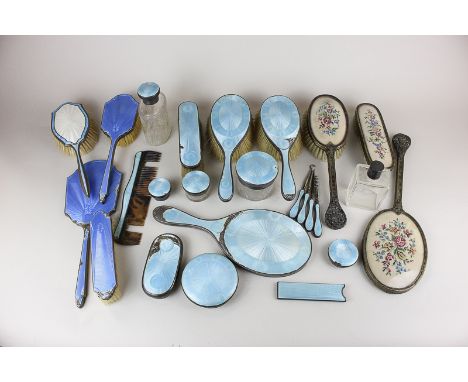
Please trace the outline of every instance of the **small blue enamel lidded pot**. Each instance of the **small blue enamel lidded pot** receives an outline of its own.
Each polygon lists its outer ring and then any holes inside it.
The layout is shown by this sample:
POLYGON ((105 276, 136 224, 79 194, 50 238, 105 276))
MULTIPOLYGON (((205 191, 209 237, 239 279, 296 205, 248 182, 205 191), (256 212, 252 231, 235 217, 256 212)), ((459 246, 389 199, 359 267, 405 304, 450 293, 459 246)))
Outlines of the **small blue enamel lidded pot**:
POLYGON ((358 258, 359 254, 357 247, 351 241, 344 239, 339 239, 333 241, 330 245, 328 250, 328 254, 331 261, 335 266, 340 267, 347 267, 351 266, 355 264, 358 258))
POLYGON ((238 186, 239 194, 245 198, 254 201, 262 200, 268 197, 271 193, 273 189, 273 185, 278 173, 278 168, 276 160, 270 155, 261 151, 251 151, 241 156, 236 164, 236 170, 238 181, 238 186))
POLYGON ((182 185, 185 192, 189 200, 196 201, 196 202, 204 200, 207 198, 210 185, 210 180, 209 176, 205 172, 198 170, 187 173, 182 180, 182 185))
POLYGON ((153 180, 152 180, 148 186, 148 190, 152 197, 153 196, 156 200, 160 201, 164 201, 168 198, 170 194, 171 188, 170 181, 165 178, 160 177, 153 180))

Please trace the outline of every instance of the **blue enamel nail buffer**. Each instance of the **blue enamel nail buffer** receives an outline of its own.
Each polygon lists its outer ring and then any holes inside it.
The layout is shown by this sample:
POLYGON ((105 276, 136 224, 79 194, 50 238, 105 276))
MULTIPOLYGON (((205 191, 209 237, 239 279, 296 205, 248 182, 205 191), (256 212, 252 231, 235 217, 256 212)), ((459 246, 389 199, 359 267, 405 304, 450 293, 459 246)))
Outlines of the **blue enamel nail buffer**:
POLYGON ((331 301, 344 302, 347 300, 343 294, 343 290, 346 284, 333 284, 315 283, 293 282, 277 282, 277 299, 288 300, 297 300, 320 301, 331 301))

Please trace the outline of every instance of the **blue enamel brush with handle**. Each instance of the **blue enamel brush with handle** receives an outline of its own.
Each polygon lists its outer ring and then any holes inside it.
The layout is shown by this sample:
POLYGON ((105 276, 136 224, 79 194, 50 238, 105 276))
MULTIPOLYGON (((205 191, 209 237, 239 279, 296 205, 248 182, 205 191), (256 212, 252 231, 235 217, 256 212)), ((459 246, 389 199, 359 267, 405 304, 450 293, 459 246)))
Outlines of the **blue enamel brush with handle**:
POLYGON ((138 104, 132 96, 127 94, 122 94, 113 98, 109 101, 105 103, 101 123, 101 128, 106 135, 111 139, 111 143, 108 157, 103 177, 99 194, 99 201, 104 202, 108 194, 109 186, 111 181, 110 176, 115 150, 120 140, 133 132, 138 109, 138 104))

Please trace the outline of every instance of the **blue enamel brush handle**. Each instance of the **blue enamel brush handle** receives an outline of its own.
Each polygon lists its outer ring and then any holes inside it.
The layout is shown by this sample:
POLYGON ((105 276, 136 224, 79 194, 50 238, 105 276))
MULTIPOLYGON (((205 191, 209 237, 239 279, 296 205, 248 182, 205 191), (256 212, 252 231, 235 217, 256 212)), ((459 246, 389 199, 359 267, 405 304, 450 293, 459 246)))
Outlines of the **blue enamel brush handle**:
POLYGON ((322 233, 322 225, 320 219, 320 210, 319 203, 315 203, 314 210, 315 208, 315 215, 314 224, 313 235, 317 238, 321 237, 322 233))
POLYGON ((281 150, 283 168, 282 169, 282 194, 284 199, 289 201, 293 200, 296 193, 296 188, 294 180, 292 174, 289 162, 289 149, 281 150))
POLYGON ((231 164, 232 152, 227 152, 229 153, 225 153, 224 164, 223 170, 219 185, 218 192, 220 198, 223 202, 227 202, 231 200, 233 196, 233 186, 232 171, 231 164))
POLYGON ((159 222, 163 224, 191 227, 199 228, 209 232, 219 241, 222 232, 224 231, 226 222, 228 218, 227 217, 213 220, 203 219, 195 217, 181 210, 167 206, 159 206, 154 209, 153 214, 154 218, 159 222))
POLYGON ((84 167, 79 150, 79 145, 72 145, 73 150, 74 149, 77 161, 79 177, 80 177, 80 182, 85 195, 88 197, 90 196, 89 188, 89 184, 87 178, 84 168, 84 167))
POLYGON ((295 219, 298 214, 301 200, 302 200, 304 194, 304 190, 302 188, 296 201, 292 207, 289 212, 289 216, 293 219, 295 219))
POLYGON ((314 226, 314 216, 313 218, 314 205, 315 201, 311 198, 309 202, 309 206, 308 211, 309 209, 305 223, 305 227, 306 231, 311 232, 314 226))
POLYGON ((80 261, 75 292, 75 301, 78 308, 80 308, 84 305, 87 294, 87 262, 88 258, 89 238, 89 228, 85 226, 84 231, 84 236, 83 240, 81 256, 80 261))
POLYGON ((307 192, 305 195, 303 204, 298 216, 297 221, 299 224, 303 224, 306 218, 307 204, 309 200, 310 196, 307 192))
POLYGON ((101 185, 100 190, 100 196, 99 196, 101 203, 104 203, 106 198, 108 194, 108 190, 110 181, 110 175, 112 167, 113 159, 116 145, 116 141, 112 140, 111 143, 108 158, 106 164, 105 171, 103 176, 101 185))
POLYGON ((93 289, 101 299, 106 300, 112 297, 117 285, 116 274, 114 259, 113 243, 112 230, 110 218, 100 211, 92 219, 90 224, 91 242, 92 267, 93 285, 93 289))

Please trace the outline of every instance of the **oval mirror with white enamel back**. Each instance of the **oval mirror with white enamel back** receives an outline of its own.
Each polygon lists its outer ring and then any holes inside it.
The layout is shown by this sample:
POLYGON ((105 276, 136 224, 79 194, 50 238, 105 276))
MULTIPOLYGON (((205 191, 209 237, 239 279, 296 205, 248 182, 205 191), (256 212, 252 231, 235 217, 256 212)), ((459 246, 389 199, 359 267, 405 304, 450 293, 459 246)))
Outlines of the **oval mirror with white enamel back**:
POLYGON ((80 146, 84 141, 89 131, 89 120, 86 112, 81 104, 68 102, 58 107, 52 114, 51 125, 51 129, 55 137, 66 147, 71 147, 75 153, 77 160, 78 169, 82 188, 86 196, 90 197, 89 189, 89 185, 84 168, 80 152, 80 146))

